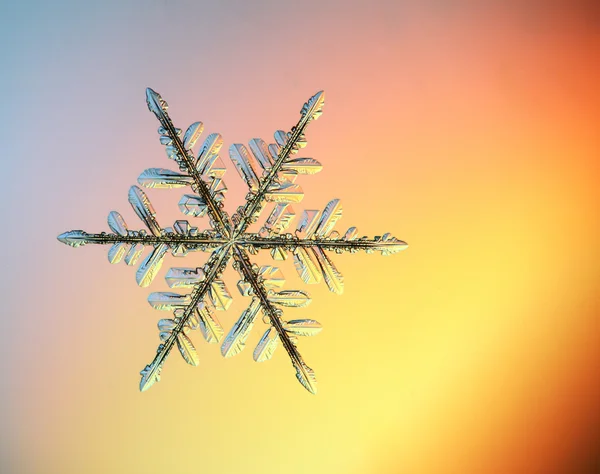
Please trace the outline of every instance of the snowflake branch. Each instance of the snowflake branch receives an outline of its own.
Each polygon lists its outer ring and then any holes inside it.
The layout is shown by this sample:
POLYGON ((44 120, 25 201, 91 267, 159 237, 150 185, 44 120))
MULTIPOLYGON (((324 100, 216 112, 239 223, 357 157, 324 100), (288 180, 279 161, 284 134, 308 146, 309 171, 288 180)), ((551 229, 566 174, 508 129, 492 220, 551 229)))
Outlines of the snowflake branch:
POLYGON ((286 250, 293 250, 299 247, 318 247, 324 250, 332 250, 337 252, 365 250, 366 251, 379 251, 390 254, 398 252, 407 248, 408 244, 392 237, 387 240, 383 240, 383 237, 376 237, 373 239, 367 239, 347 240, 343 238, 337 239, 320 238, 314 239, 301 239, 288 234, 290 237, 276 235, 271 237, 261 237, 257 234, 247 234, 238 242, 242 245, 248 245, 258 249, 263 249, 282 248, 286 250))
POLYGON ((299 122, 291 129, 291 135, 287 140, 280 151, 277 158, 268 173, 266 177, 261 180, 260 186, 256 193, 251 196, 246 202, 243 208, 234 215, 234 221, 238 221, 237 225, 234 231, 234 236, 237 237, 241 236, 252 222, 252 219, 255 213, 261 210, 262 204, 269 189, 274 183, 283 165, 289 157, 289 156, 297 147, 298 142, 303 136, 305 128, 312 120, 317 118, 321 114, 324 103, 324 92, 320 91, 309 99, 304 105, 299 122))
POLYGON ((240 247, 236 246, 234 252, 233 256, 246 280, 252 287, 254 293, 258 298, 264 314, 268 316, 271 324, 275 329, 297 372, 296 375, 298 379, 307 390, 314 394, 316 393, 316 379, 312 370, 305 363, 297 348, 285 330, 281 318, 282 311, 275 308, 269 300, 266 290, 262 282, 260 282, 253 270, 250 262, 246 254, 240 247))
POLYGON ((177 318, 177 323, 168 338, 158 347, 157 354, 152 362, 141 371, 142 378, 140 382, 140 391, 145 391, 149 388, 156 382, 160 380, 160 374, 163 364, 176 342, 178 337, 193 314, 198 304, 204 297, 207 293, 212 283, 222 272, 230 259, 231 253, 228 247, 222 247, 213 253, 206 265, 207 270, 204 280, 195 286, 190 296, 190 302, 185 308, 181 317, 177 318))
POLYGON ((118 243, 133 244, 140 244, 144 246, 153 246, 162 243, 172 246, 183 244, 190 250, 197 248, 214 248, 225 245, 229 240, 205 234, 200 234, 196 236, 184 235, 173 233, 167 233, 161 236, 147 235, 141 235, 137 232, 126 236, 102 233, 90 234, 80 230, 73 230, 64 233, 58 236, 58 240, 72 247, 79 247, 88 244, 95 244, 106 245, 118 243))
POLYGON ((187 172, 193 179, 192 189, 202 197, 206 203, 209 215, 217 230, 227 237, 231 235, 231 228, 228 215, 219 205, 210 191, 208 186, 201 176, 195 165, 193 156, 185 148, 167 112, 167 105, 160 95, 148 87, 146 93, 148 107, 155 115, 172 140, 172 144, 175 148, 179 160, 185 167, 187 172))

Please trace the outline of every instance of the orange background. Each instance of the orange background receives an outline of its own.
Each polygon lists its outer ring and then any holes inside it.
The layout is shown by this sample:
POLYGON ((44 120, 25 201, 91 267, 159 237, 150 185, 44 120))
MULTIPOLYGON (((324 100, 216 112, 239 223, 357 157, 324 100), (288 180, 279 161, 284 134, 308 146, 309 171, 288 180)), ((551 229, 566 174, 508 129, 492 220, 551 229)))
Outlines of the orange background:
MULTIPOLYGON (((360 474, 539 473, 573 474, 597 472, 600 381, 598 289, 598 201, 600 14, 594 2, 320 2, 194 2, 155 0, 148 2, 20 4, 2 5, 3 168, 3 313, 0 461, 6 473, 343 473, 360 474), (57 242, 55 236, 68 229, 105 230, 108 211, 119 210, 132 228, 139 225, 127 201, 127 191, 145 167, 169 167, 143 96, 146 85, 162 93, 177 127, 202 119, 207 133, 219 131, 228 144, 271 135, 296 123, 303 101, 322 88, 327 93, 324 115, 308 128, 306 154, 325 165, 320 174, 299 179, 307 197, 295 209, 320 208, 336 196, 345 204, 339 231, 356 224, 362 236, 389 232, 411 244, 408 250, 392 257, 362 254, 333 256, 347 283, 342 297, 301 283, 289 261, 281 265, 290 288, 309 290, 314 302, 306 309, 285 312, 291 318, 315 318, 325 326, 319 337, 300 340, 300 349, 319 380, 319 393, 312 397, 295 381, 292 367, 281 349, 269 363, 254 364, 250 351, 262 333, 258 323, 243 354, 229 360, 195 334, 201 366, 189 368, 174 352, 166 364, 161 383, 140 395, 138 372, 152 359, 159 337, 154 323, 166 314, 153 311, 145 300, 150 290, 136 287, 133 268, 108 265, 105 247, 71 249, 57 242)), ((163 226, 178 218, 179 191, 148 191, 163 226)), ((225 277, 236 301, 220 320, 228 330, 248 302, 235 291, 236 276, 230 268, 225 277)), ((227 156, 228 211, 234 211, 246 192, 227 156)), ((163 277, 168 266, 201 265, 207 256, 197 253, 184 260, 169 257, 151 292, 167 289, 163 277)), ((269 264, 268 254, 254 260, 269 264)))

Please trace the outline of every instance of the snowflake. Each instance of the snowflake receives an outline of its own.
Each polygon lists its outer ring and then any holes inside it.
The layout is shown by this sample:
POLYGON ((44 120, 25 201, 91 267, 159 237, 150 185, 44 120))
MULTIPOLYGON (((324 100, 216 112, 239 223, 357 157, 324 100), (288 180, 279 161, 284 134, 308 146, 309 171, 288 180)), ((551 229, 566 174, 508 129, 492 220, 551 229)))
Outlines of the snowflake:
POLYGON ((183 195, 178 206, 185 215, 196 217, 208 215, 211 229, 200 232, 186 220, 177 220, 172 228, 159 225, 152 205, 145 193, 136 185, 129 189, 129 203, 150 232, 129 230, 123 218, 116 210, 108 214, 108 225, 113 233, 92 234, 79 230, 64 232, 57 239, 73 248, 88 244, 111 245, 107 259, 114 264, 124 260, 127 265, 136 265, 145 247, 153 248, 139 266, 136 275, 138 285, 148 287, 159 271, 168 250, 176 257, 182 257, 191 251, 212 252, 206 264, 200 268, 171 268, 164 277, 171 288, 190 289, 190 293, 156 292, 149 294, 148 301, 157 310, 171 311, 174 317, 160 320, 158 326, 161 341, 154 360, 141 371, 140 391, 145 391, 159 380, 164 362, 176 344, 186 363, 198 365, 198 355, 188 335, 190 330, 199 329, 208 343, 220 343, 224 333, 214 310, 226 310, 233 299, 220 277, 230 260, 241 277, 237 285, 241 294, 253 299, 224 339, 220 350, 225 358, 241 352, 259 313, 269 327, 254 350, 253 359, 260 362, 271 358, 280 342, 289 356, 301 384, 312 393, 316 393, 316 380, 313 370, 307 366, 297 348, 297 337, 316 335, 322 326, 312 319, 284 321, 282 307, 302 307, 311 302, 308 294, 298 290, 281 290, 285 280, 279 268, 252 264, 249 256, 268 248, 274 260, 284 260, 291 254, 300 277, 308 285, 324 280, 329 290, 340 295, 343 291, 343 279, 326 251, 336 252, 379 251, 385 256, 407 248, 407 244, 387 234, 373 238, 359 237, 354 226, 342 236, 333 229, 343 211, 338 199, 331 200, 321 213, 317 210, 304 210, 294 234, 284 233, 296 215, 290 204, 303 199, 303 191, 295 181, 298 176, 314 174, 322 169, 321 163, 311 158, 292 158, 306 143, 304 132, 307 125, 321 115, 324 102, 324 92, 317 93, 304 104, 299 122, 289 132, 277 131, 274 135, 276 143, 268 145, 261 139, 250 139, 249 149, 241 144, 233 144, 229 149, 230 158, 249 188, 245 203, 231 217, 225 212, 223 202, 226 189, 223 179, 226 168, 218 155, 224 140, 215 132, 206 137, 195 159, 192 150, 203 130, 202 122, 193 123, 182 136, 182 129, 175 128, 167 112, 168 103, 149 87, 146 92, 147 105, 160 121, 159 135, 168 157, 178 165, 179 171, 156 168, 147 169, 138 178, 139 185, 148 188, 190 187, 193 193, 183 195), (268 202, 276 203, 257 234, 248 231, 268 202))

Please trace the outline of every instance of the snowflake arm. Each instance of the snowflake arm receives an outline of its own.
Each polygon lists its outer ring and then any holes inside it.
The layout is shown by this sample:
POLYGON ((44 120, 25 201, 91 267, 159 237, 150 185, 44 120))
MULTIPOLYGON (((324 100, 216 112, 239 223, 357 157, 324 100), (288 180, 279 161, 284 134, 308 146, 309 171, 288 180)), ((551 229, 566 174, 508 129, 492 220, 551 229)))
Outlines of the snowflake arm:
MULTIPOLYGON (((185 245, 188 250, 202 250, 206 251, 223 245, 228 242, 226 239, 214 236, 214 234, 209 232, 198 232, 198 228, 192 227, 189 234, 178 234, 168 230, 163 236, 156 236, 144 234, 140 235, 139 231, 135 231, 130 235, 123 236, 114 234, 98 233, 92 234, 79 230, 74 230, 63 233, 59 236, 59 240, 73 247, 78 247, 88 244, 113 245, 118 243, 121 244, 148 246, 154 246, 163 243, 171 247, 176 247, 180 245, 185 245)), ((175 226, 177 227, 178 223, 187 223, 187 221, 176 221, 175 226)))
MULTIPOLYGON (((293 340, 286 330, 282 318, 284 312, 274 307, 273 300, 273 295, 268 293, 263 283, 253 269, 251 264, 245 252, 238 247, 234 252, 234 257, 237 268, 243 276, 244 280, 250 285, 253 294, 257 297, 266 320, 275 329, 276 333, 275 337, 279 338, 287 352, 293 365, 296 370, 296 375, 298 379, 307 390, 314 394, 316 393, 316 379, 313 370, 305 364, 293 340)), ((284 297, 280 302, 287 303, 284 297)))
POLYGON ((335 251, 336 253, 349 252, 353 253, 362 250, 368 253, 378 251, 385 255, 393 254, 405 249, 409 246, 406 243, 393 237, 389 233, 370 239, 365 237, 355 240, 347 240, 347 238, 330 238, 308 239, 301 239, 290 234, 289 237, 284 236, 262 237, 258 234, 254 234, 248 233, 241 242, 245 245, 254 249, 253 253, 261 249, 281 249, 294 252, 299 247, 309 248, 313 247, 328 250, 335 251))
POLYGON ((134 231, 130 230, 122 216, 117 211, 111 211, 108 216, 108 224, 113 233, 91 234, 81 230, 74 230, 66 232, 58 236, 58 240, 72 247, 78 247, 89 244, 111 245, 108 254, 108 259, 111 264, 119 263, 123 258, 127 265, 135 265, 139 259, 145 246, 154 248, 141 263, 136 274, 136 279, 139 286, 146 287, 150 285, 161 267, 166 253, 170 248, 174 256, 183 256, 189 251, 210 251, 227 243, 226 239, 216 233, 209 231, 198 232, 198 228, 189 226, 188 220, 176 220, 173 227, 161 228, 156 219, 152 204, 142 190, 133 185, 129 193, 129 200, 137 214, 150 230, 150 235, 144 230, 134 231))
POLYGON ((202 155, 196 163, 190 152, 184 145, 184 141, 191 148, 203 130, 203 126, 199 121, 191 125, 186 132, 183 143, 167 112, 168 105, 161 96, 150 88, 147 88, 146 93, 147 104, 149 109, 157 118, 162 126, 159 130, 161 140, 167 147, 168 156, 176 160, 182 170, 188 173, 192 183, 192 189, 201 196, 207 208, 208 214, 215 229, 227 237, 230 235, 231 226, 227 215, 215 198, 214 194, 203 179, 197 165, 202 163, 202 155))
MULTIPOLYGON (((307 125, 321 115, 324 104, 324 92, 320 91, 309 99, 304 105, 301 111, 301 118, 288 134, 281 131, 276 132, 275 137, 277 143, 269 146, 268 150, 263 146, 264 142, 254 139, 250 144, 253 156, 245 152, 243 146, 237 145, 232 145, 230 152, 232 159, 253 192, 257 188, 255 193, 250 193, 244 206, 231 218, 236 226, 234 233, 236 237, 242 236, 257 214, 262 210, 265 199, 278 202, 299 201, 302 197, 302 191, 289 180, 283 180, 279 181, 291 154, 306 145, 304 131, 307 125), (259 162, 267 175, 261 180, 258 175, 260 167, 255 164, 259 162), (255 177, 251 176, 254 170, 255 177)), ((320 170, 320 164, 313 159, 302 159, 310 162, 302 161, 296 165, 306 170, 306 174, 311 174, 320 170)), ((297 173, 292 164, 288 164, 287 170, 292 172, 292 175, 297 173)))
MULTIPOLYGON (((163 343, 159 345, 154 360, 141 371, 140 391, 145 391, 159 380, 163 364, 173 347, 177 344, 184 359, 191 365, 198 365, 198 361, 195 348, 185 333, 196 325, 190 321, 194 318, 199 318, 198 325, 203 324, 205 327, 210 324, 199 306, 208 293, 212 285, 225 268, 230 257, 230 250, 226 247, 222 247, 215 251, 205 266, 206 270, 204 278, 199 282, 195 284, 190 295, 177 295, 188 301, 184 308, 175 308, 167 302, 162 306, 154 305, 156 309, 174 309, 174 317, 170 324, 160 324, 166 320, 160 320, 158 325, 161 332, 161 338, 166 337, 163 343)), ((148 300, 152 303, 152 297, 156 294, 151 294, 148 300)), ((160 293, 156 296, 166 295, 164 293, 160 293)))

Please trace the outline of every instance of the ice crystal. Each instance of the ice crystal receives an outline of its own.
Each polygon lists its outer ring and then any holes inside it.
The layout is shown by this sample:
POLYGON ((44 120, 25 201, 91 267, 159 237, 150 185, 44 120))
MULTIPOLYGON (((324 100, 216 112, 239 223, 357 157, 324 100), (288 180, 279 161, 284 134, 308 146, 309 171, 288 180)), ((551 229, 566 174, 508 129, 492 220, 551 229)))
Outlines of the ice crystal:
POLYGON ((211 252, 207 262, 202 268, 175 267, 168 270, 165 278, 170 288, 190 292, 153 292, 147 300, 154 309, 171 312, 173 317, 158 320, 160 343, 154 360, 141 371, 140 391, 145 391, 159 380, 164 362, 175 345, 187 363, 198 366, 199 358, 189 335, 191 330, 199 330, 208 343, 221 343, 222 356, 230 357, 242 351, 259 314, 269 327, 254 350, 253 357, 258 362, 269 360, 281 344, 289 356, 301 384, 312 393, 316 393, 316 379, 313 371, 304 361, 297 348, 297 337, 316 335, 321 329, 320 323, 311 319, 285 321, 283 307, 304 307, 312 301, 306 292, 298 290, 282 290, 285 282, 282 272, 275 266, 259 266, 251 262, 251 256, 262 250, 269 250, 274 260, 285 260, 291 254, 297 272, 306 284, 315 284, 323 280, 331 292, 342 294, 344 285, 343 278, 331 259, 328 252, 380 251, 384 256, 407 248, 406 243, 387 234, 373 238, 359 237, 355 226, 342 235, 333 229, 343 212, 339 199, 331 200, 323 210, 303 210, 294 233, 286 233, 297 214, 289 203, 299 203, 303 197, 303 190, 296 182, 297 176, 318 173, 322 167, 316 159, 292 157, 307 144, 304 133, 307 125, 321 115, 324 102, 324 92, 315 93, 302 107, 300 120, 289 132, 279 131, 274 133, 275 143, 267 145, 262 139, 251 139, 248 146, 234 143, 229 150, 230 159, 250 189, 245 202, 231 217, 224 211, 223 200, 227 189, 222 179, 226 169, 219 155, 224 140, 217 132, 206 136, 196 156, 192 150, 204 130, 201 121, 190 125, 184 133, 174 126, 167 112, 167 102, 149 87, 146 92, 147 105, 161 123, 158 132, 167 155, 179 167, 178 171, 159 168, 146 169, 138 178, 138 183, 145 188, 189 188, 192 192, 183 196, 179 202, 181 213, 193 217, 209 216, 210 230, 200 231, 186 220, 177 220, 171 228, 159 225, 152 204, 142 189, 135 185, 130 188, 128 198, 135 212, 149 230, 130 230, 119 212, 113 211, 108 214, 108 225, 112 233, 91 234, 80 230, 65 232, 57 238, 73 248, 89 244, 109 245, 108 260, 114 264, 124 260, 127 265, 136 265, 145 247, 151 248, 136 270, 136 281, 142 287, 148 287, 157 275, 168 252, 179 258, 192 251, 211 252), (240 276, 237 287, 242 295, 251 298, 250 304, 226 335, 214 311, 227 310, 233 300, 231 294, 220 276, 230 260, 240 276), (275 203, 258 232, 249 232, 249 226, 257 221, 269 201, 275 203))

